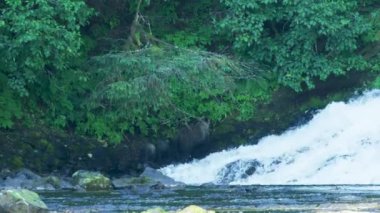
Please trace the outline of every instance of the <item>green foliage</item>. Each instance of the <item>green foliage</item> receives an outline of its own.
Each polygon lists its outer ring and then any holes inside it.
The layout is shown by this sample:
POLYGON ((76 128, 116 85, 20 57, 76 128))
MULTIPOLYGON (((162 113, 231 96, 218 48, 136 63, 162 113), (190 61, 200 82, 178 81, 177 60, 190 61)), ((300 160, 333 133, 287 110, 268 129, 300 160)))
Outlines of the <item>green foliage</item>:
POLYGON ((269 67, 278 74, 280 82, 291 87, 297 91, 307 88, 314 88, 313 79, 318 78, 324 80, 332 74, 339 75, 351 70, 364 70, 371 69, 371 64, 362 56, 356 52, 365 45, 364 36, 371 37, 370 41, 377 40, 374 36, 379 30, 379 26, 373 21, 379 11, 367 5, 365 14, 361 11, 365 5, 364 1, 354 0, 328 1, 319 1, 313 0, 295 1, 259 0, 252 1, 240 0, 222 0, 228 11, 227 15, 220 23, 221 27, 233 41, 234 48, 242 55, 253 59, 269 67))
POLYGON ((372 82, 370 86, 373 88, 380 89, 380 76, 378 76, 378 78, 377 76, 373 82, 372 82))
POLYGON ((30 95, 27 86, 36 83, 44 84, 40 81, 46 76, 53 76, 57 73, 68 68, 73 58, 78 56, 81 44, 80 27, 85 24, 87 19, 91 13, 84 3, 79 1, 63 1, 43 0, 19 1, 7 0, 1 8, 0 19, 2 21, 0 25, 0 62, 1 63, 0 72, 6 75, 8 79, 8 85, 22 96, 30 95))
POLYGON ((210 53, 170 47, 155 47, 131 52, 114 53, 93 58, 88 68, 97 78, 92 79, 95 86, 91 98, 87 101, 86 106, 89 111, 84 121, 80 122, 80 128, 82 132, 95 135, 99 138, 117 142, 121 140, 124 133, 148 135, 172 137, 178 128, 197 118, 206 117, 215 122, 219 121, 235 113, 241 119, 249 119, 256 103, 268 98, 268 94, 254 93, 253 91, 265 90, 257 85, 253 88, 256 83, 257 70, 250 66, 244 68, 239 64, 225 57, 210 53))
POLYGON ((142 13, 146 16, 152 31, 155 36, 177 46, 189 48, 205 49, 211 45, 213 41, 212 37, 215 35, 215 25, 214 27, 215 14, 218 10, 220 4, 219 4, 218 0, 201 0, 194 2, 195 1, 179 0, 172 0, 170 1, 152 1, 150 5, 142 13))
POLYGON ((11 127, 16 119, 23 119, 23 124, 35 125, 37 121, 44 120, 49 124, 60 127, 66 126, 66 118, 73 110, 73 105, 68 98, 71 94, 71 90, 77 82, 73 84, 72 79, 77 77, 76 73, 71 71, 70 67, 73 67, 80 55, 81 40, 80 29, 92 12, 82 1, 58 1, 48 0, 14 1, 9 0, 0 4, 0 52, 1 56, 0 77, 1 84, 0 97, 0 127, 11 127), (69 81, 71 86, 67 86, 69 81))
MULTIPOLYGON (((380 70, 378 55, 380 16, 376 11, 379 6, 376 0, 363 1, 355 0, 325 1, 309 0, 299 1, 255 0, 201 0, 197 1, 175 0, 88 1, 78 0, 6 0, 0 2, 0 122, 0 128, 10 128, 16 123, 22 125, 39 125, 63 129, 109 142, 120 142, 128 134, 163 137, 174 137, 179 128, 207 116, 215 125, 226 120, 260 118, 257 106, 267 102, 280 83, 299 91, 305 88, 313 88, 315 78, 325 79, 332 74, 343 74, 351 70, 380 70), (229 51, 231 44, 241 59, 211 53, 216 50, 229 51), (89 19, 94 10, 96 15, 89 19), (125 45, 131 41, 134 45, 125 45)), ((378 87, 378 79, 373 86, 378 87)), ((20 164, 16 158, 15 164, 20 164)))
POLYGON ((13 91, 7 87, 6 81, 6 77, 0 73, 0 128, 8 128, 12 126, 13 126, 14 122, 15 119, 20 118, 22 114, 21 107, 20 99, 18 99, 17 95, 15 95, 13 91))

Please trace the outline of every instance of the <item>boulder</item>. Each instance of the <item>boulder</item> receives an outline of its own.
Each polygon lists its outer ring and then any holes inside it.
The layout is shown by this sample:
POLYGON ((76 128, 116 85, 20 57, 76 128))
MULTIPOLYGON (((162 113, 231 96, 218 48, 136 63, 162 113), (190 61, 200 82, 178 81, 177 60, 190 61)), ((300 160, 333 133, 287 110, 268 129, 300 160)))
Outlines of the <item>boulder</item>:
POLYGON ((7 177, 4 177, 4 182, 3 180, 1 188, 22 188, 34 190, 38 190, 39 188, 44 189, 49 188, 53 188, 52 186, 46 185, 48 186, 43 186, 42 182, 42 178, 38 175, 27 169, 21 169, 17 171, 18 172, 8 174, 7 177))
POLYGON ((112 187, 110 179, 98 172, 80 170, 76 172, 72 175, 72 176, 74 184, 75 184, 86 190, 91 191, 104 190, 108 190, 112 188, 112 187))
POLYGON ((257 172, 257 169, 263 166, 259 161, 255 160, 238 160, 228 164, 218 172, 217 177, 218 175, 218 180, 215 182, 218 184, 228 184, 234 181, 247 178, 257 172))
POLYGON ((45 203, 42 201, 37 193, 24 189, 7 189, 9 190, 4 190, 0 192, 0 212, 9 213, 21 212, 34 213, 43 213, 48 212, 48 209, 45 203))
POLYGON ((184 185, 184 183, 178 182, 171 178, 165 175, 159 171, 154 169, 150 167, 146 167, 144 171, 140 176, 140 177, 144 177, 149 179, 155 184, 159 182, 165 186, 173 186, 184 185))
POLYGON ((207 211, 207 210, 195 205, 191 205, 181 210, 177 211, 177 213, 215 213, 215 211, 207 211))
POLYGON ((42 177, 38 175, 27 169, 22 169, 14 173, 9 173, 1 179, 4 181, 0 181, 0 189, 7 189, 20 188, 32 190, 43 191, 49 191, 57 189, 73 189, 72 185, 66 181, 56 176, 51 175, 46 177, 42 177))

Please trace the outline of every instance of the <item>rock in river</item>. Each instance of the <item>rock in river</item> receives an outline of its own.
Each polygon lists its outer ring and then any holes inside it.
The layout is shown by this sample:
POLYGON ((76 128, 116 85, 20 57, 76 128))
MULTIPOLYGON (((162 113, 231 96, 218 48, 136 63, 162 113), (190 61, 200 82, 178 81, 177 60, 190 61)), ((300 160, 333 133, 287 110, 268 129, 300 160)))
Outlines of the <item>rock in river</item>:
POLYGON ((59 189, 73 189, 73 186, 67 181, 59 177, 51 175, 46 177, 42 177, 27 169, 21 169, 15 172, 7 172, 7 174, 2 176, 0 183, 0 189, 9 189, 20 188, 27 189, 35 191, 49 191, 59 189))
POLYGON ((37 193, 24 189, 10 189, 6 190, 0 191, 0 212, 9 213, 24 213, 22 212, 29 213, 43 213, 48 212, 48 209, 45 203, 42 201, 37 193))
POLYGON ((175 181, 175 180, 161 173, 161 172, 150 167, 146 167, 144 171, 140 176, 141 177, 149 178, 153 182, 157 183, 159 182, 164 185, 167 186, 173 186, 184 185, 183 183, 175 181))
POLYGON ((194 205, 191 205, 181 210, 177 211, 177 213, 215 213, 215 211, 209 211, 198 206, 194 205))
POLYGON ((148 210, 141 212, 144 213, 165 213, 167 212, 163 209, 158 207, 156 208, 148 209, 148 210))
POLYGON ((112 188, 111 182, 110 179, 98 172, 79 170, 72 175, 74 184, 75 184, 81 187, 86 190, 91 191, 104 190, 108 190, 112 188))

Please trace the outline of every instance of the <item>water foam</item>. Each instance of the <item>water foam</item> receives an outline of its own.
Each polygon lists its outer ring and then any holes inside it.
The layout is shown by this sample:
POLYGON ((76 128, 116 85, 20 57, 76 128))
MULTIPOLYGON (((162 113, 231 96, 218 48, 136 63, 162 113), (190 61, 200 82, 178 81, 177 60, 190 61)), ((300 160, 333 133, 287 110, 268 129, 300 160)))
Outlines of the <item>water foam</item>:
POLYGON ((161 169, 162 172, 178 181, 195 185, 212 182, 217 184, 225 182, 226 170, 230 170, 235 175, 229 176, 228 184, 246 185, 251 184, 380 184, 380 90, 373 90, 346 103, 342 102, 333 102, 315 115, 311 121, 304 125, 287 131, 280 135, 271 135, 260 139, 257 145, 242 146, 234 149, 213 153, 203 159, 179 165, 170 165, 161 169), (259 162, 253 173, 248 171, 244 162, 252 164, 253 161, 259 162))

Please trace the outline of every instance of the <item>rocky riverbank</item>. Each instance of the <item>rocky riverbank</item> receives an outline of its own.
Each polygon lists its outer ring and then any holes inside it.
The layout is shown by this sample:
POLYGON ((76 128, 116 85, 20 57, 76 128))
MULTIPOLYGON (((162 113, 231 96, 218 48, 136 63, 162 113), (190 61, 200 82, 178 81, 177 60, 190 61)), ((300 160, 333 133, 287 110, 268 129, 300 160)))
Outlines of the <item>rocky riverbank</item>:
MULTIPOLYGON (((35 192, 60 191, 70 191, 89 192, 119 190, 130 190, 144 192, 151 191, 174 189, 184 186, 183 183, 177 182, 158 171, 150 167, 146 167, 143 173, 137 176, 124 175, 115 177, 108 177, 100 172, 92 171, 78 170, 70 176, 59 176, 53 175, 41 176, 28 169, 24 168, 13 172, 9 170, 5 169, 0 172, 0 212, 47 212, 47 207, 35 192)), ((157 210, 150 210, 147 212, 154 212, 157 210)))
POLYGON ((77 191, 97 191, 117 189, 145 188, 158 189, 163 189, 169 187, 177 187, 185 184, 176 181, 164 175, 160 172, 147 166, 140 175, 136 176, 124 175, 112 177, 109 177, 99 172, 93 171, 79 170, 75 172, 70 176, 59 176, 53 175, 41 176, 25 168, 12 172, 9 170, 2 170, 0 174, 0 189, 26 189, 36 191, 74 190, 77 191))

